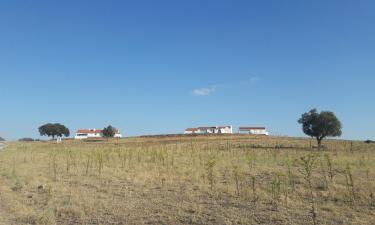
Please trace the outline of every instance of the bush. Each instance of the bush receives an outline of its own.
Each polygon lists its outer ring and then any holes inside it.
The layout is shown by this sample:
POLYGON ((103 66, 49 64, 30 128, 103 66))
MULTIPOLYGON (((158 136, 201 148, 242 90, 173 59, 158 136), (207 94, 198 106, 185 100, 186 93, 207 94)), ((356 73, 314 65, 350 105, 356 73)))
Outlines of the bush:
POLYGON ((370 140, 367 140, 364 142, 368 144, 375 143, 375 141, 370 140))
POLYGON ((1 137, 0 136, 0 141, 5 141, 5 139, 1 137))
POLYGON ((36 141, 32 138, 22 138, 20 139, 19 140, 19 141, 24 142, 31 142, 36 141))
POLYGON ((115 128, 110 125, 109 126, 103 129, 102 133, 104 137, 109 138, 113 138, 115 135, 117 130, 115 129, 117 128, 115 128))

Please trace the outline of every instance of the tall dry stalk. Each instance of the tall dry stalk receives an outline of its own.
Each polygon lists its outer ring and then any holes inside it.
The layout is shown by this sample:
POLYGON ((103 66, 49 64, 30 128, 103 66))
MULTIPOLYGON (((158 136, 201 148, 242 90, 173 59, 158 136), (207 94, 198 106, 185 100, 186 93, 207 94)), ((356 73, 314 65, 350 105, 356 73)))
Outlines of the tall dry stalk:
POLYGON ((87 176, 89 174, 89 170, 91 161, 91 154, 87 154, 87 157, 85 165, 85 175, 87 176))
POLYGON ((97 153, 97 158, 98 172, 99 176, 101 176, 103 168, 103 162, 104 164, 103 159, 103 154, 101 153, 97 153))
POLYGON ((237 165, 234 165, 233 168, 233 174, 236 187, 236 192, 237 196, 240 196, 240 178, 239 169, 237 165))
POLYGON ((355 202, 355 191, 353 178, 352 169, 350 165, 348 163, 345 170, 346 186, 348 194, 348 198, 351 206, 352 205, 353 206, 355 202))
POLYGON ((280 199, 281 187, 281 183, 279 175, 277 175, 275 174, 271 183, 271 190, 272 204, 274 208, 274 210, 277 210, 278 206, 278 203, 280 199))
POLYGON ((288 182, 289 186, 291 186, 293 191, 295 191, 295 186, 296 180, 295 176, 292 171, 292 166, 290 161, 288 159, 286 163, 287 164, 287 168, 288 182))
POLYGON ((317 225, 317 215, 316 204, 313 187, 312 174, 315 164, 317 157, 317 155, 313 154, 309 154, 300 158, 302 162, 303 170, 302 172, 305 180, 307 184, 309 192, 310 210, 310 212, 313 222, 314 225, 317 225))
POLYGON ((332 160, 329 154, 325 154, 324 157, 326 161, 328 172, 329 177, 331 182, 332 182, 335 174, 334 173, 333 165, 332 160))
POLYGON ((215 180, 214 173, 214 168, 216 164, 216 160, 214 159, 210 159, 206 164, 207 176, 210 186, 211 193, 214 187, 215 180))

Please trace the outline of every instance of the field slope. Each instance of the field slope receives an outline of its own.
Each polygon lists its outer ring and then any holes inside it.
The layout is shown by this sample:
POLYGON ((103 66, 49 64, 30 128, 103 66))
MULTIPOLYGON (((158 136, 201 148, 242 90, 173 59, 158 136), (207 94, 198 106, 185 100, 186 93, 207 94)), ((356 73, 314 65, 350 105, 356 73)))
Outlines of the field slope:
POLYGON ((330 140, 325 142, 326 149, 320 152, 311 147, 310 139, 295 138, 257 137, 245 135, 228 135, 230 136, 164 137, 132 138, 94 143, 86 142, 67 141, 60 144, 48 142, 8 143, 6 150, 0 152, 0 224, 315 224, 374 224, 375 212, 375 145, 356 142, 330 140))

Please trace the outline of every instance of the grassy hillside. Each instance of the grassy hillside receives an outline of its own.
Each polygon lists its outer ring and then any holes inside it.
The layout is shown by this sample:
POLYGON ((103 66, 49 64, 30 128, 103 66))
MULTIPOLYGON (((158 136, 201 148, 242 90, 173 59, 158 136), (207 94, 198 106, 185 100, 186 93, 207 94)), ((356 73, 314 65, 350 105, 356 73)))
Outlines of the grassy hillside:
POLYGON ((61 144, 36 142, 18 142, 10 143, 6 150, 0 153, 0 223, 7 224, 314 224, 372 224, 375 217, 375 144, 333 140, 325 142, 326 151, 310 150, 310 139, 293 138, 256 137, 245 135, 227 136, 163 137, 132 138, 107 142, 93 143, 70 141, 61 144))

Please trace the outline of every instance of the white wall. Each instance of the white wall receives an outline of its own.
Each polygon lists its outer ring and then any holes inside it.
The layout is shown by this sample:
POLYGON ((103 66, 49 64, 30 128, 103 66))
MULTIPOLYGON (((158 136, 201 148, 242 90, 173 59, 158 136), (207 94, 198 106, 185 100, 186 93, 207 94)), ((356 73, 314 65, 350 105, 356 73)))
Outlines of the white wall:
POLYGON ((116 138, 122 138, 122 134, 118 133, 117 133, 113 136, 116 138))
POLYGON ((74 138, 77 139, 86 139, 87 138, 87 134, 79 134, 77 133, 74 138))
POLYGON ((240 131, 240 133, 245 133, 257 135, 269 135, 269 133, 264 129, 253 129, 251 130, 247 130, 243 131, 245 130, 240 131))
POLYGON ((232 127, 233 126, 227 126, 229 127, 221 128, 220 129, 220 133, 224 133, 229 134, 233 133, 232 130, 233 132, 232 127))
POLYGON ((229 127, 219 128, 219 127, 203 129, 199 129, 196 133, 205 134, 207 133, 212 134, 210 133, 218 134, 220 133, 225 134, 229 134, 233 133, 233 131, 232 126, 227 126, 229 127))
POLYGON ((102 136, 100 133, 87 133, 89 134, 83 133, 76 133, 75 138, 75 139, 79 139, 94 138, 98 138, 102 136))

